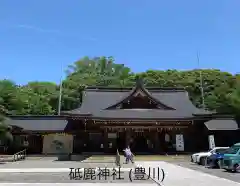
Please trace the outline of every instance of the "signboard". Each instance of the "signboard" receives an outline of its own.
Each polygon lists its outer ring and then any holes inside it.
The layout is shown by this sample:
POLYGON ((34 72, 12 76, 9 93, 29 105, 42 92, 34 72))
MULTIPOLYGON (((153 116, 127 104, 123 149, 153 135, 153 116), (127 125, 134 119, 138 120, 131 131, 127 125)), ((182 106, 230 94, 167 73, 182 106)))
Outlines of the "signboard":
POLYGON ((176 137, 176 151, 184 151, 184 139, 182 134, 177 134, 176 137))
POLYGON ((215 148, 215 144, 214 135, 209 135, 208 137, 209 145, 209 149, 211 149, 215 148))
POLYGON ((112 138, 113 139, 117 138, 117 133, 108 133, 108 138, 112 138))

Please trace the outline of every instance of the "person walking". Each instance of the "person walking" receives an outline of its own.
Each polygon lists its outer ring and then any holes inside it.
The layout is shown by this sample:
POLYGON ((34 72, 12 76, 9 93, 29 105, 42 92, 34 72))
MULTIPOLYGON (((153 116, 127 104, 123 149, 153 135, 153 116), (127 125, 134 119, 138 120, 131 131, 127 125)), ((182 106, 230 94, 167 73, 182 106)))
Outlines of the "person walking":
POLYGON ((128 146, 127 148, 123 150, 125 153, 126 160, 126 164, 130 163, 129 162, 129 160, 133 163, 134 163, 133 158, 134 155, 133 154, 131 151, 130 147, 128 146))

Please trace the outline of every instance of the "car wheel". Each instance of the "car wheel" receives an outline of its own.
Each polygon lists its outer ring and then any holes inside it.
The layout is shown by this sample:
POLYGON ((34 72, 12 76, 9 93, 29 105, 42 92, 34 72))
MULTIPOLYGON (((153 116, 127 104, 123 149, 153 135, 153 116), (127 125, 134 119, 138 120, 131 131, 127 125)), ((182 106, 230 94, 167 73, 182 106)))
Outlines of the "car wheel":
POLYGON ((221 166, 221 161, 220 160, 216 160, 215 164, 216 168, 219 168, 220 170, 221 166))
POLYGON ((228 172, 231 172, 231 169, 224 169, 228 172))
POLYGON ((205 159, 204 166, 207 168, 211 168, 212 166, 212 160, 210 158, 206 157, 205 159))
POLYGON ((193 162, 193 160, 192 155, 190 161, 193 162))
POLYGON ((233 168, 232 172, 236 172, 238 167, 240 166, 237 164, 236 163, 233 167, 233 168))
POLYGON ((205 157, 201 157, 200 159, 200 163, 199 161, 200 165, 205 165, 206 161, 205 163, 206 158, 205 157))

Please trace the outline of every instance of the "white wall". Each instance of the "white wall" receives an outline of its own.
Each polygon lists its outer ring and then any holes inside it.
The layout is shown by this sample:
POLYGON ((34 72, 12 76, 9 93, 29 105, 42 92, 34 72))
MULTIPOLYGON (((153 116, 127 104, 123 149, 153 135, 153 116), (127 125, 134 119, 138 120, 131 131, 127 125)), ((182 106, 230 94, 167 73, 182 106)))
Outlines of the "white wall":
POLYGON ((45 154, 50 154, 67 153, 72 153, 73 149, 73 136, 68 134, 48 134, 44 136, 43 143, 43 148, 42 153, 45 154), (62 143, 63 145, 61 149, 59 150, 56 149, 56 145, 55 145, 54 141, 58 141, 62 143))

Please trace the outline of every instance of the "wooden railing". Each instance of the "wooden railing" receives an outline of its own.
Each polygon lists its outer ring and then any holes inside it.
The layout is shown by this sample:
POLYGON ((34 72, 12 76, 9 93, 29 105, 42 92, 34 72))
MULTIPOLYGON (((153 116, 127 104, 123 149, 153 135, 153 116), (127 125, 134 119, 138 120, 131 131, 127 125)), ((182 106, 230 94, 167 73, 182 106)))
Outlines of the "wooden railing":
POLYGON ((24 160, 26 157, 26 149, 23 150, 14 154, 13 157, 13 161, 24 160))

